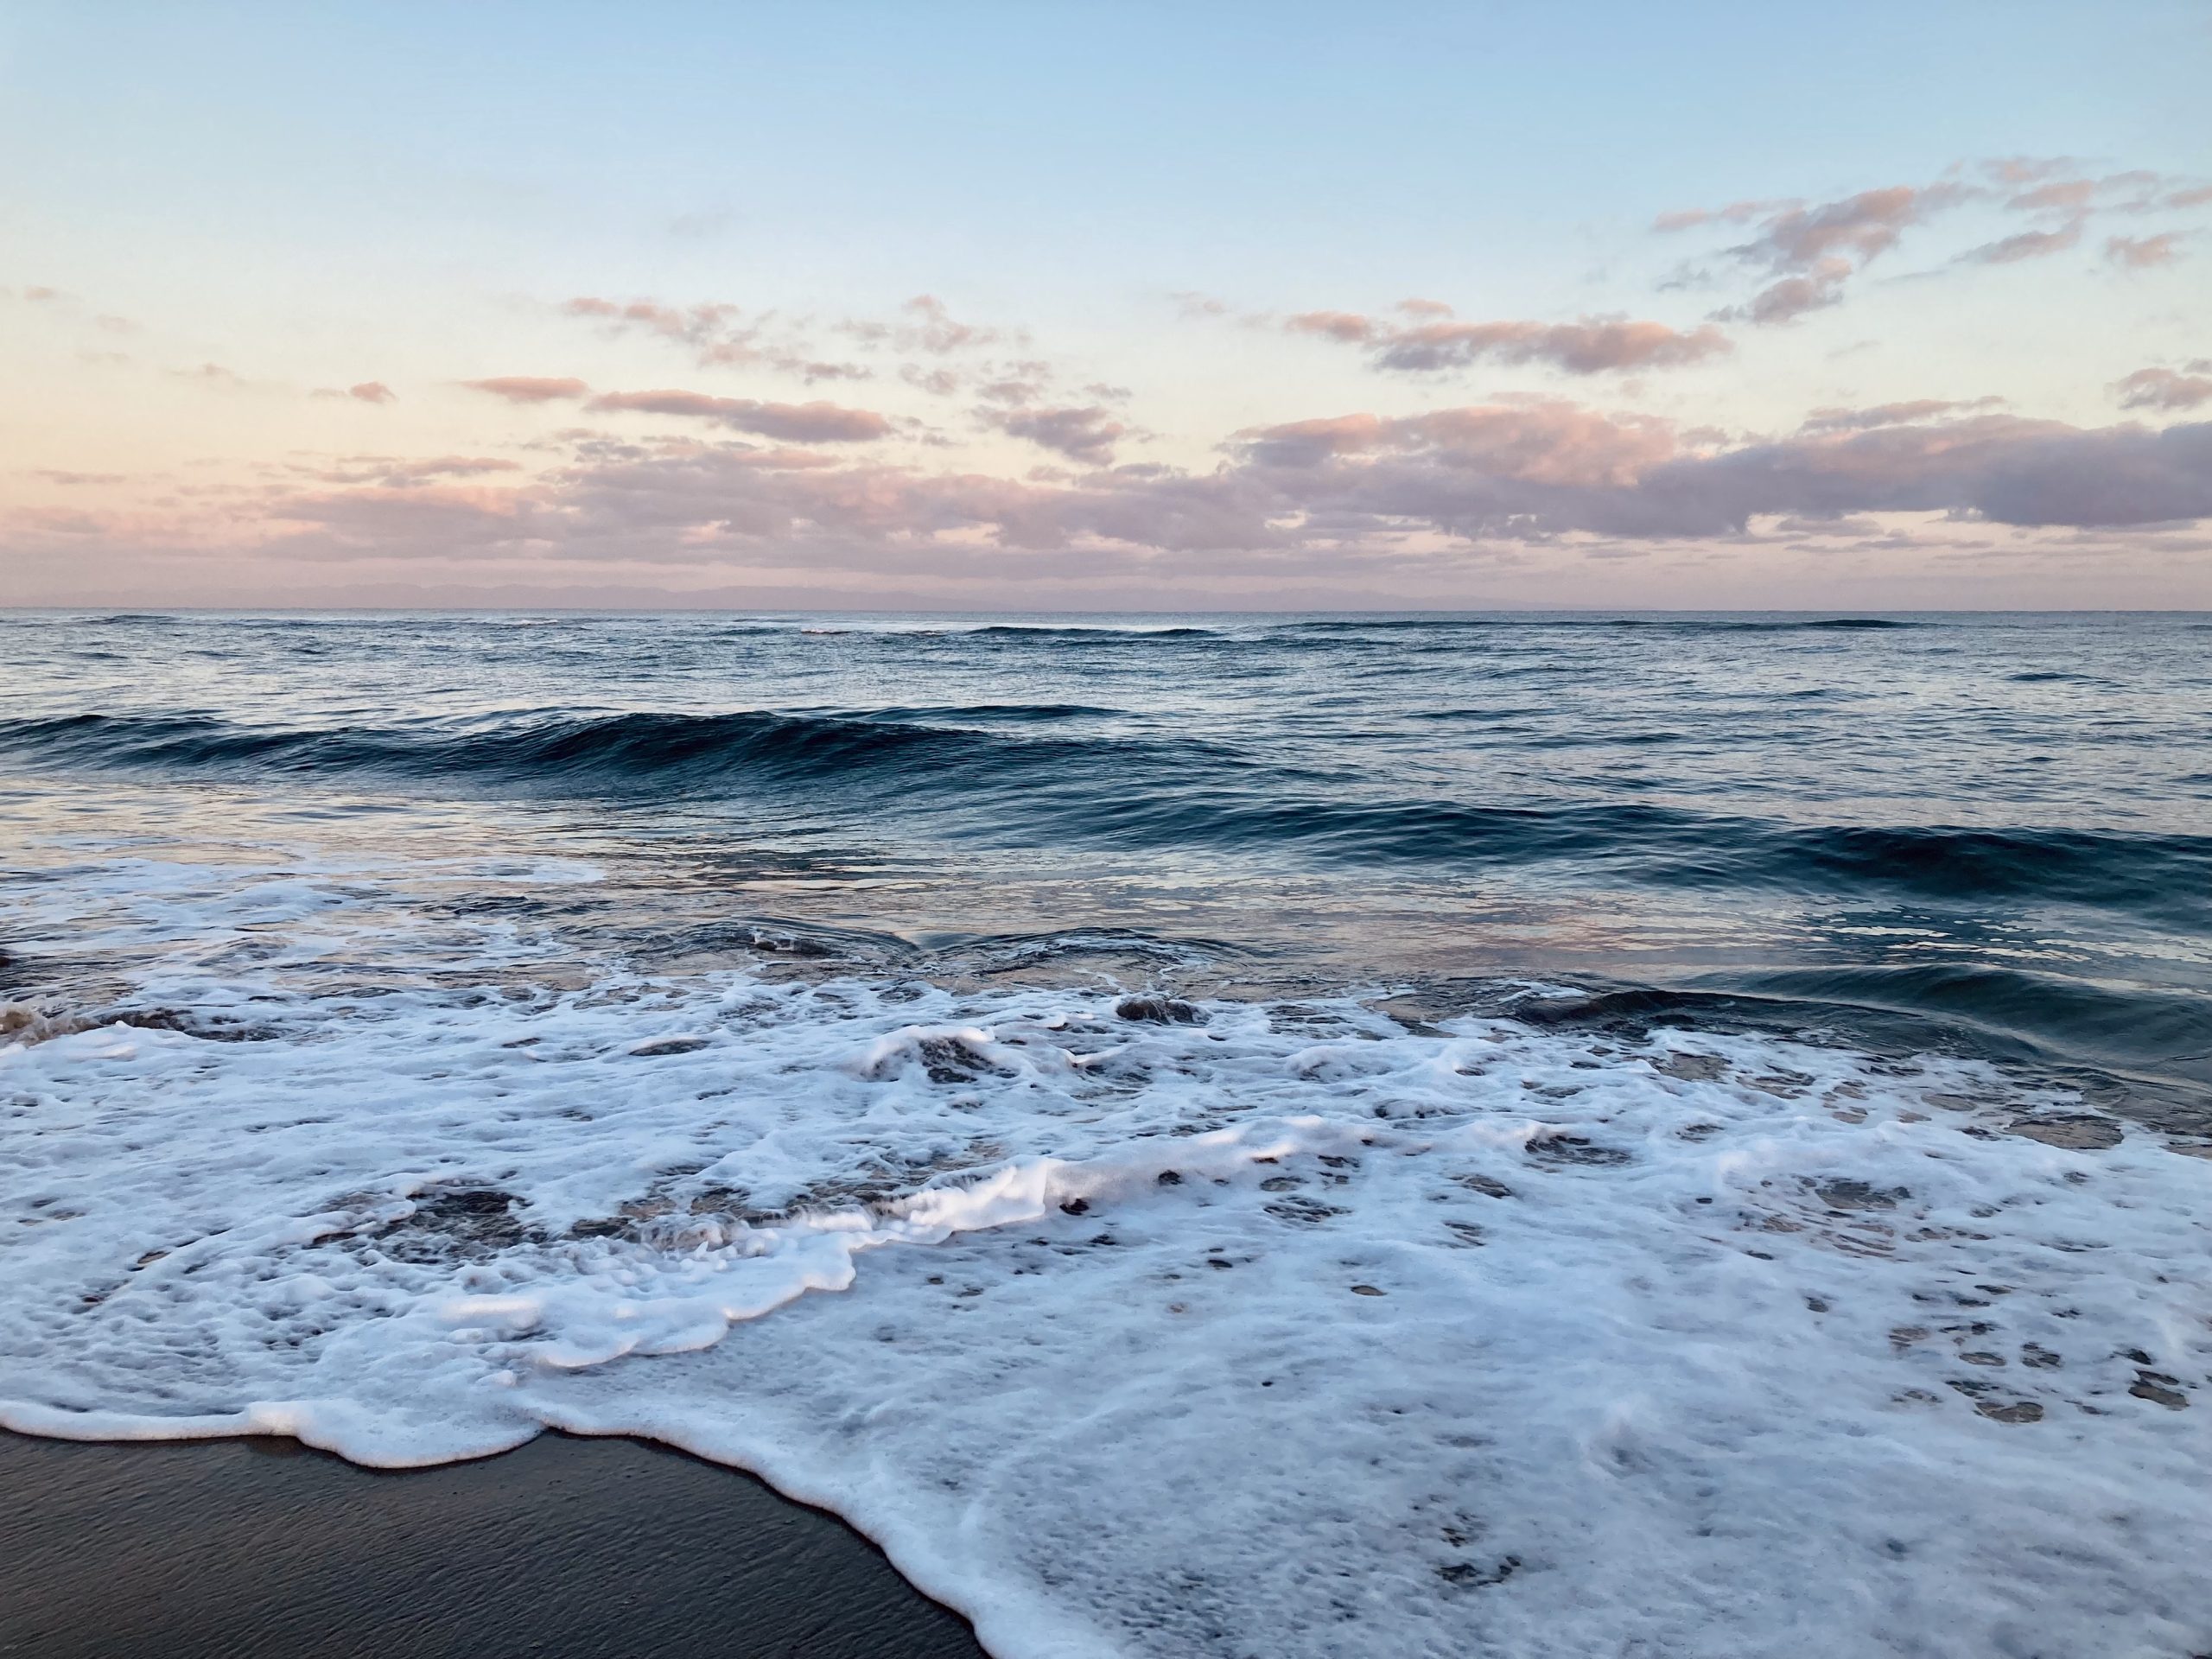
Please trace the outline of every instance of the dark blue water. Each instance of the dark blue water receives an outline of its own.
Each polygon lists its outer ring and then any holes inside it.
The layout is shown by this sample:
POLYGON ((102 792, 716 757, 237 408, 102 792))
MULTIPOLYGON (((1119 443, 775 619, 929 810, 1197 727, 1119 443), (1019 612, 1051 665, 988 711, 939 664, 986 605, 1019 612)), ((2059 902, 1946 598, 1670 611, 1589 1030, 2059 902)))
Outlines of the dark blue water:
MULTIPOLYGON (((15 880, 91 855, 312 843, 331 856, 430 856, 445 849, 594 860, 613 880, 547 896, 539 921, 661 968, 745 953, 968 976, 1073 972, 1204 989, 1374 987, 1459 1007, 1547 984, 1556 1018, 1770 1023, 1875 1044, 1948 1045, 2069 1077, 2152 1121, 2201 1122, 2212 1084, 2212 619, 2195 616, 1558 615, 1090 619, 72 614, 0 616, 0 812, 15 880)), ((48 951, 6 967, 18 988, 99 972, 48 951)))

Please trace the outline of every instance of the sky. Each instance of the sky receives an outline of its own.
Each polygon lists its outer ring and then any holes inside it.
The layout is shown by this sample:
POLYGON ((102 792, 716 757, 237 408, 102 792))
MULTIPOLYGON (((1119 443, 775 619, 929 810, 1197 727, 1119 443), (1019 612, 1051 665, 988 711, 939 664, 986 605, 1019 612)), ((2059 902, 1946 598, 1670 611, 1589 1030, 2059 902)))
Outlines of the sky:
POLYGON ((1445 607, 2212 608, 2212 4, 191 4, 6 0, 0 40, 0 602, 22 605, 461 605, 1058 611, 1445 607))

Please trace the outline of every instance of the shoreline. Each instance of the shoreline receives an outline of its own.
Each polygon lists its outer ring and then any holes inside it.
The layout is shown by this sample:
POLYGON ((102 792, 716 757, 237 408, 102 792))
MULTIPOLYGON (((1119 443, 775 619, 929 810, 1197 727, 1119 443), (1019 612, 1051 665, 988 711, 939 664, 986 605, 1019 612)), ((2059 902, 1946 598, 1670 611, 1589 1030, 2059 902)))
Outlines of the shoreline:
POLYGON ((53 1659, 142 1652, 182 1659, 268 1653, 310 1659, 385 1651, 419 1656, 626 1656, 670 1644, 780 1659, 856 1659, 890 1652, 920 1659, 985 1659, 966 1621, 909 1585, 875 1547, 836 1516, 783 1497, 755 1476, 647 1441, 548 1433, 493 1458, 401 1471, 372 1470, 280 1437, 152 1442, 75 1442, 0 1432, 0 1478, 11 1500, 0 1510, 0 1652, 53 1659))

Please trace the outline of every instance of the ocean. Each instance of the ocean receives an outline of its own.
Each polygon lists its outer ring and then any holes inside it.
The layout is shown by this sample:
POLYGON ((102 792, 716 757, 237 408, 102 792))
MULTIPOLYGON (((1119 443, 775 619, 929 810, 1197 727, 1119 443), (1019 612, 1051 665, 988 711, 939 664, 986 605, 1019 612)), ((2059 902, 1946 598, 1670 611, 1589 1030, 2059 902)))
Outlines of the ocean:
POLYGON ((2212 1643, 2212 618, 2190 615, 1421 614, 1098 617, 13 613, 0 628, 0 1425, 84 1440, 280 1433, 392 1468, 490 1454, 551 1427, 650 1437, 752 1471, 853 1521, 1002 1656, 2186 1655, 2212 1643))

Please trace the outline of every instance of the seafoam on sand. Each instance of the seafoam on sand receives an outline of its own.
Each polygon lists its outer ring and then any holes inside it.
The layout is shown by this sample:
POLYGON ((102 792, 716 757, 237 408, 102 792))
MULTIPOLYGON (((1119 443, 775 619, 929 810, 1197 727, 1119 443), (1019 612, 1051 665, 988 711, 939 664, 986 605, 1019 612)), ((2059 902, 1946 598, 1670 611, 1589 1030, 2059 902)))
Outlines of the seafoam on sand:
MULTIPOLYGON (((546 1427, 650 1435, 749 1469, 851 1518, 1004 1656, 2174 1655, 2212 1645, 2206 1381, 2212 1366, 2212 1164, 1980 1065, 1714 1033, 1579 1033, 1488 1018, 1395 1019, 1353 994, 1299 1002, 1128 1003, 1110 988, 962 992, 905 977, 652 976, 555 948, 497 919, 412 912, 390 872, 99 856, 23 890, 12 924, 29 949, 69 928, 108 947, 127 986, 104 1014, 22 1007, 0 1058, 0 1423, 87 1439, 285 1433, 377 1465, 425 1464, 510 1447, 546 1427)), ((451 868, 471 890, 591 878, 582 867, 451 868)))

